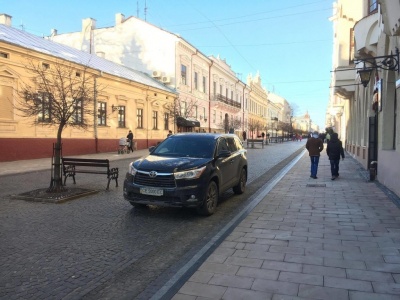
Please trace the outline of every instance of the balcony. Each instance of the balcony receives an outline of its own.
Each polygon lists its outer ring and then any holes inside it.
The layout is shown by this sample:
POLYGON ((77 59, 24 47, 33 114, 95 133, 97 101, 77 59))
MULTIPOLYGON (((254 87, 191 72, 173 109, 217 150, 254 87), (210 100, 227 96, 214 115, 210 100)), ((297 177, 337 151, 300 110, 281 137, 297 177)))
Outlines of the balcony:
POLYGON ((355 91, 355 80, 357 76, 356 71, 355 69, 352 70, 347 67, 338 67, 335 71, 334 92, 340 96, 346 99, 351 99, 352 96, 355 91))
POLYGON ((227 108, 232 108, 236 111, 239 111, 241 108, 241 103, 228 98, 220 94, 217 94, 213 96, 212 101, 212 105, 217 108, 218 107, 224 106, 227 108))
POLYGON ((362 56, 360 57, 371 55, 377 56, 376 52, 377 50, 376 48, 378 40, 383 28, 381 26, 379 19, 380 13, 376 12, 358 21, 354 27, 354 33, 356 49, 355 50, 356 56, 362 56))

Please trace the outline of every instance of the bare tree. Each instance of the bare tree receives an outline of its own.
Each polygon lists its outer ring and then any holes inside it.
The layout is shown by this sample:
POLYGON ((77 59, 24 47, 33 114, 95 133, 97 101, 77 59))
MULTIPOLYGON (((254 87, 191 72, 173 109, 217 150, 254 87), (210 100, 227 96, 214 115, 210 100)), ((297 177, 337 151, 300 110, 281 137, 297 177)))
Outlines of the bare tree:
POLYGON ((241 129, 243 124, 243 122, 238 118, 228 119, 230 118, 225 118, 223 121, 217 124, 217 127, 224 130, 225 133, 228 133, 231 129, 236 130, 241 129))
POLYGON ((28 71, 32 76, 30 82, 23 82, 15 108, 20 116, 31 118, 33 125, 50 126, 57 126, 57 133, 56 142, 53 149, 53 165, 51 182, 47 192, 60 192, 65 190, 62 183, 61 157, 62 137, 63 130, 67 127, 74 127, 86 129, 93 124, 93 119, 94 109, 93 104, 96 92, 96 80, 94 76, 88 73, 86 67, 79 68, 63 61, 58 61, 50 66, 30 61, 26 67, 28 71))
POLYGON ((192 117, 196 106, 197 106, 197 101, 196 101, 192 99, 188 102, 186 102, 179 98, 175 98, 174 102, 168 103, 164 106, 164 110, 168 113, 169 117, 174 119, 179 116, 185 118, 192 117))
POLYGON ((164 113, 165 111, 168 115, 168 119, 173 120, 174 125, 175 124, 178 117, 182 117, 186 119, 193 116, 195 109, 197 105, 197 101, 196 101, 192 99, 188 102, 184 101, 179 98, 177 98, 172 102, 167 103, 164 107, 164 113))
POLYGON ((248 124, 248 129, 249 129, 251 133, 251 137, 254 138, 254 132, 255 130, 257 135, 258 131, 264 128, 264 126, 260 121, 250 120, 248 124))

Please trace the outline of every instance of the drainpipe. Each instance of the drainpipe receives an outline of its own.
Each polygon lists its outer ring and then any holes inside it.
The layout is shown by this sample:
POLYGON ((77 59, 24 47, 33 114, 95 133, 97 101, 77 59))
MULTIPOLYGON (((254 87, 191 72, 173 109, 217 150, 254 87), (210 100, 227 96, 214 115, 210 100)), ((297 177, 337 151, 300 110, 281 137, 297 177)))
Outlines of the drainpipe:
POLYGON ((95 76, 94 79, 94 130, 95 148, 95 153, 98 153, 98 140, 97 115, 97 76, 95 76))
POLYGON ((242 132, 244 131, 245 127, 245 117, 244 119, 245 113, 245 105, 244 107, 245 99, 245 92, 244 92, 247 85, 245 84, 244 83, 243 90, 243 99, 242 97, 243 101, 242 106, 243 111, 242 115, 243 113, 242 121, 243 119, 242 124, 242 132))
POLYGON ((146 128, 147 126, 146 135, 146 144, 148 149, 149 147, 149 121, 150 117, 149 104, 149 98, 148 93, 149 87, 147 87, 146 94, 146 102, 147 106, 146 104, 147 113, 146 122, 147 120, 146 128))
MULTIPOLYGON (((193 54, 191 54, 191 74, 190 78, 193 79, 193 56, 198 54, 198 50, 196 48, 196 52, 193 54)), ((191 85, 190 83, 191 90, 190 90, 192 94, 193 92, 193 80, 191 80, 191 85)))
POLYGON ((211 68, 213 65, 214 61, 212 60, 211 59, 211 63, 209 67, 209 92, 208 113, 208 128, 210 134, 211 132, 211 68))

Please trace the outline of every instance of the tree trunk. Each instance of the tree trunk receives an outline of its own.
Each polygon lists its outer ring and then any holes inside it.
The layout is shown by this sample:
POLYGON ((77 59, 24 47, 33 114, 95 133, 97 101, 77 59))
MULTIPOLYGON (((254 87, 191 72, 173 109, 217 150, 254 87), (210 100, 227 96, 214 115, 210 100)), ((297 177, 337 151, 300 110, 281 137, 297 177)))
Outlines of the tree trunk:
POLYGON ((47 191, 47 192, 52 193, 63 192, 67 189, 63 186, 62 177, 61 155, 62 151, 62 137, 61 139, 62 130, 64 126, 60 124, 57 135, 57 141, 54 146, 53 152, 52 165, 52 170, 50 186, 47 191))

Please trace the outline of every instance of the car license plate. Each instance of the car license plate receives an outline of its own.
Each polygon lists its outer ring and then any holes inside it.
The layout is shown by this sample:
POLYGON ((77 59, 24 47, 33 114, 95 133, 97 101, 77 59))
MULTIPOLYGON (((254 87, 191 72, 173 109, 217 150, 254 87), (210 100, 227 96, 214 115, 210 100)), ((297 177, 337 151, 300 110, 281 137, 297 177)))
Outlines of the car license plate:
POLYGON ((162 189, 150 188, 140 188, 140 193, 143 194, 157 196, 161 196, 163 195, 163 191, 162 189))

